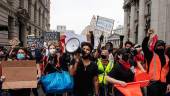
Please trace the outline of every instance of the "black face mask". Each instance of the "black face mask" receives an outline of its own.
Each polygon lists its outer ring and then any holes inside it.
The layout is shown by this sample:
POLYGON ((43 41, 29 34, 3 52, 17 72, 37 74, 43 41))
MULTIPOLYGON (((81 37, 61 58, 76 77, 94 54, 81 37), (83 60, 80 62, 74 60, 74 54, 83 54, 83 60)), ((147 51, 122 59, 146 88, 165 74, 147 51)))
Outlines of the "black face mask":
POLYGON ((56 51, 59 52, 61 51, 60 48, 57 48, 56 51))
POLYGON ((160 55, 164 53, 165 50, 164 50, 165 46, 165 45, 164 41, 158 40, 156 44, 155 43, 155 47, 154 51, 158 54, 160 54, 160 55), (161 48, 159 49, 157 48, 161 46, 163 46, 164 48, 161 48))
POLYGON ((85 53, 86 52, 82 50, 82 57, 83 59, 87 59, 90 58, 90 52, 89 54, 85 53))
POLYGON ((107 56, 103 55, 101 55, 102 60, 103 59, 107 59, 107 56))
POLYGON ((158 54, 164 54, 165 50, 163 49, 157 49, 154 51, 158 54))
POLYGON ((129 59, 129 55, 128 54, 124 54, 122 57, 123 60, 126 61, 129 59))
POLYGON ((126 48, 125 47, 126 51, 130 52, 131 50, 131 48, 126 48))
POLYGON ((110 48, 108 50, 110 54, 113 50, 113 48, 110 48))

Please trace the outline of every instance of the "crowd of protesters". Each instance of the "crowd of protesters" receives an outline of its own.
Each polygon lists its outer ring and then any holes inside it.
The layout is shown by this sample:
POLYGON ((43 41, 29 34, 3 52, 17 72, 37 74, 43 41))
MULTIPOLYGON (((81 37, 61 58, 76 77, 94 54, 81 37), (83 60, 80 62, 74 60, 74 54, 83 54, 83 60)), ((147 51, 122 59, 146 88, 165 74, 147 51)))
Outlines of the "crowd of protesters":
MULTIPOLYGON (((103 46, 101 46, 100 42, 98 48, 94 49, 90 42, 84 42, 80 45, 80 49, 73 53, 73 58, 70 62, 69 54, 63 51, 59 42, 55 43, 46 44, 43 48, 37 48, 36 44, 32 44, 30 47, 25 48, 18 46, 13 46, 9 48, 5 48, 4 46, 0 46, 0 61, 27 60, 36 60, 37 70, 37 81, 41 76, 45 75, 62 70, 67 71, 71 74, 70 75, 74 77, 74 87, 72 92, 62 94, 56 93, 51 94, 46 94, 46 96, 126 96, 122 92, 113 86, 113 85, 117 84, 125 88, 129 82, 134 82, 135 78, 135 74, 137 69, 143 72, 148 74, 150 79, 149 84, 145 88, 141 88, 143 96, 165 96, 170 93, 170 60, 169 62, 170 56, 170 47, 166 47, 166 43, 162 40, 158 40, 154 41, 155 34, 153 29, 147 31, 148 32, 141 45, 137 44, 133 44, 131 41, 126 41, 123 48, 121 46, 119 49, 113 50, 114 45, 110 42, 108 42, 103 46)), ((31 91, 36 96, 40 96, 36 88, 30 88, 24 89, 14 89, 8 90, 9 96, 30 96, 31 91)), ((5 80, 5 76, 1 76, 1 84, 5 80)), ((4 90, 1 90, 2 94, 4 90)))

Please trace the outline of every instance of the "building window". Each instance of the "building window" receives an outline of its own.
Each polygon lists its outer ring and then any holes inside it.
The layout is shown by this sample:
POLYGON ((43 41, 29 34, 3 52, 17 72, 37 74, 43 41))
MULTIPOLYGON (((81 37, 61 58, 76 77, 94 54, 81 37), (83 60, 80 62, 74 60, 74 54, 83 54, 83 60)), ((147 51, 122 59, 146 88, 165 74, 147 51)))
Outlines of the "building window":
POLYGON ((139 18, 139 11, 137 11, 137 16, 136 20, 140 19, 139 18))
POLYGON ((136 26, 135 39, 135 43, 138 43, 138 25, 136 26))
POLYGON ((130 20, 131 16, 129 14, 128 19, 128 24, 130 24, 130 20))
POLYGON ((34 33, 35 31, 34 35, 37 36, 37 29, 35 27, 34 33))
POLYGON ((148 13, 149 17, 151 14, 151 5, 149 3, 147 6, 148 11, 147 9, 148 13))
POLYGON ((129 42, 130 34, 130 28, 128 28, 128 35, 127 33, 128 40, 129 42))
POLYGON ((24 1, 26 0, 19 0, 19 4, 21 5, 18 5, 22 8, 24 8, 24 1))
POLYGON ((8 38, 11 39, 12 37, 12 25, 13 27, 12 23, 13 25, 13 21, 14 19, 12 17, 8 16, 8 38))
POLYGON ((45 6, 47 6, 47 0, 45 0, 45 6))
POLYGON ((28 29, 28 35, 31 35, 31 26, 29 26, 28 29))
POLYGON ((146 18, 145 31, 145 35, 146 35, 148 30, 150 27, 151 20, 150 17, 148 17, 146 18))
POLYGON ((128 10, 127 13, 128 19, 127 17, 128 21, 127 19, 127 24, 131 23, 130 22, 130 10, 128 10))
POLYGON ((41 35, 41 31, 40 30, 38 36, 40 36, 41 35))
POLYGON ((8 31, 8 26, 0 26, 0 31, 8 31))
POLYGON ((41 23, 41 9, 39 7, 39 27, 41 23))
POLYGON ((31 12, 32 0, 28 0, 28 12, 29 16, 31 16, 31 12))
POLYGON ((43 13, 42 26, 45 30, 45 10, 43 13))
POLYGON ((136 5, 138 11, 139 8, 139 0, 136 0, 136 5))
POLYGON ((34 22, 36 25, 37 17, 37 3, 35 3, 34 8, 34 22))

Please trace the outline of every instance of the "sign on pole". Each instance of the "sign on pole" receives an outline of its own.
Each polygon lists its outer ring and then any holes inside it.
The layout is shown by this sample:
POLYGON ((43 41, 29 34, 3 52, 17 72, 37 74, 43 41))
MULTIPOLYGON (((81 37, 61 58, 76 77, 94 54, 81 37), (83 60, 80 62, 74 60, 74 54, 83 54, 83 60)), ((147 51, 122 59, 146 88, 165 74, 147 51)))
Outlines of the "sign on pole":
POLYGON ((33 35, 28 35, 27 38, 27 44, 30 46, 33 44, 36 37, 33 35))
POLYGON ((60 32, 45 32, 44 35, 44 41, 59 41, 60 37, 60 32))
POLYGON ((34 45, 35 43, 38 48, 42 48, 44 43, 44 39, 43 39, 39 37, 32 36, 28 36, 27 39, 27 43, 30 47, 33 43, 34 45))
POLYGON ((114 20, 112 19, 107 18, 99 16, 97 16, 96 29, 104 32, 109 32, 109 34, 112 30, 114 25, 114 20))

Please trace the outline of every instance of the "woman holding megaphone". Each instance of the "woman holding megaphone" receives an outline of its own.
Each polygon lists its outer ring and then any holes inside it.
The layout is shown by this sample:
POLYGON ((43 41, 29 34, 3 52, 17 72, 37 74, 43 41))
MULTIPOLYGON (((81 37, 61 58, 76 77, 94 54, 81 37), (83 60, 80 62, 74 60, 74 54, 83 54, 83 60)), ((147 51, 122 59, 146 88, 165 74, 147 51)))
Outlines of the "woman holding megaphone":
POLYGON ((87 42, 83 42, 81 45, 82 56, 80 58, 77 54, 77 56, 73 56, 75 57, 73 61, 74 61, 70 66, 69 68, 70 72, 74 77, 74 90, 73 92, 74 96, 98 96, 98 68, 96 63, 91 61, 90 59, 91 57, 90 53, 91 55, 92 48, 91 44, 87 42))

